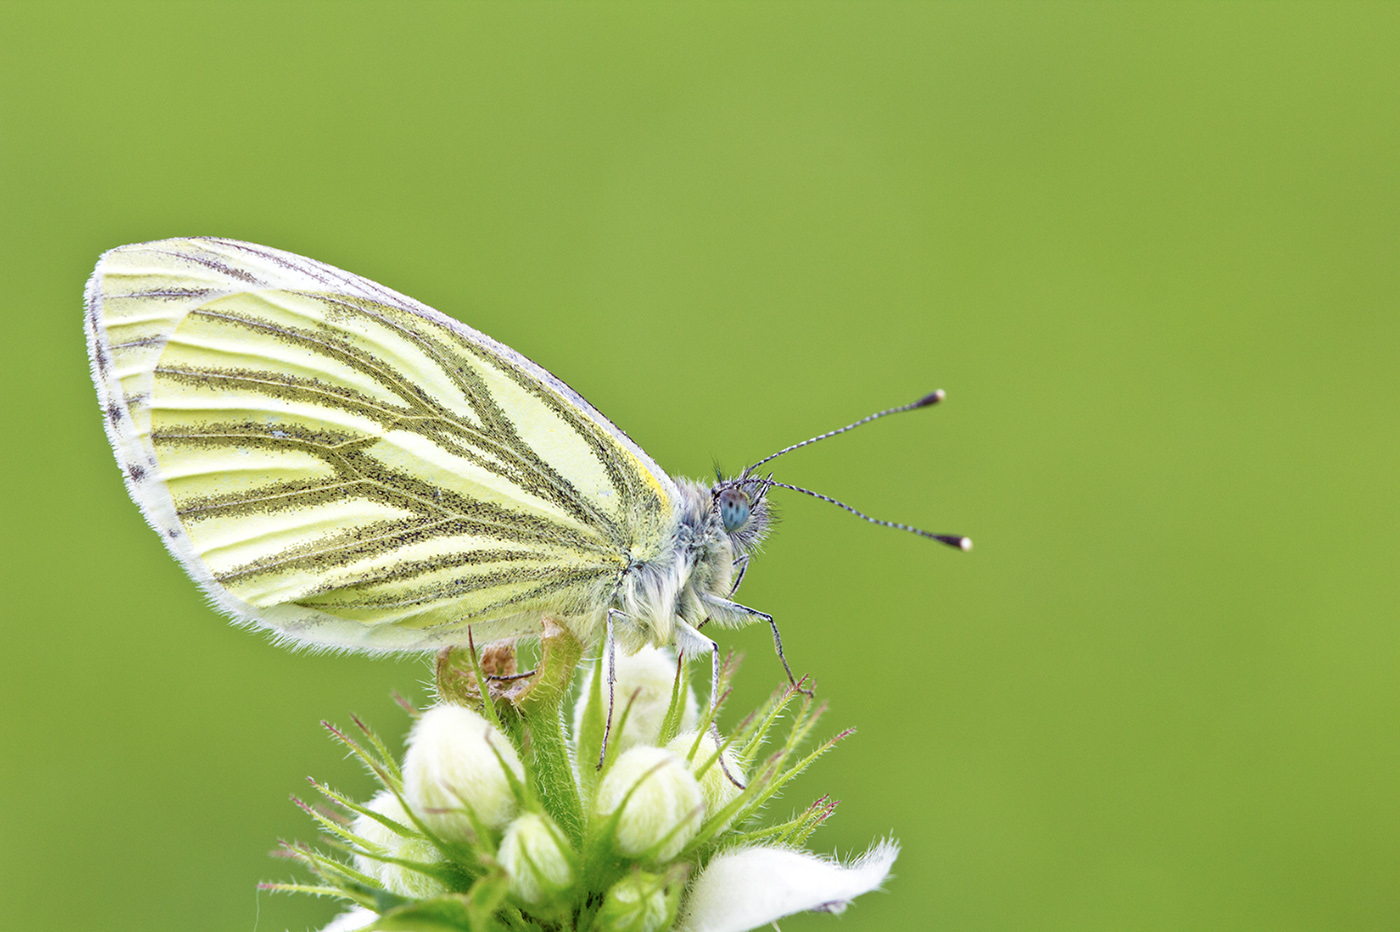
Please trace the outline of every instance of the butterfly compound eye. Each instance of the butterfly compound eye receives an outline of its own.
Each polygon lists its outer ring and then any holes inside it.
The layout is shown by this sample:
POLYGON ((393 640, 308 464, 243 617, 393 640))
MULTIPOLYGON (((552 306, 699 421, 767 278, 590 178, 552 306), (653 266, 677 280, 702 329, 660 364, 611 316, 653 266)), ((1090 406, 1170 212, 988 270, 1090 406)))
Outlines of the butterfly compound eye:
POLYGON ((721 491, 718 500, 720 516, 726 530, 732 532, 743 526, 749 519, 751 508, 750 501, 747 495, 740 490, 732 487, 721 491))

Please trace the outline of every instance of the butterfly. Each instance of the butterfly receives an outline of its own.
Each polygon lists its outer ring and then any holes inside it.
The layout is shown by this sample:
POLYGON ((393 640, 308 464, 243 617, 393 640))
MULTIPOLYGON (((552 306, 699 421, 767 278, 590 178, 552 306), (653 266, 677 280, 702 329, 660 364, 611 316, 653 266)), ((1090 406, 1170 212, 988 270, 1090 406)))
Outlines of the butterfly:
MULTIPOLYGON (((164 544, 217 608, 238 623, 261 626, 283 640, 321 647, 368 651, 429 650, 538 632, 543 617, 553 617, 586 644, 670 645, 692 657, 708 651, 717 676, 719 648, 698 628, 767 621, 791 681, 773 617, 733 601, 750 559, 771 526, 767 492, 780 486, 851 507, 755 471, 773 457, 886 415, 934 404, 941 392, 786 448, 734 476, 709 483, 670 477, 632 440, 564 382, 511 348, 400 293, 325 264, 272 248, 218 238, 188 238, 121 246, 102 255, 86 288, 86 333, 92 373, 110 440, 128 491, 164 544)), ((967 539, 879 521, 967 550, 967 539)))

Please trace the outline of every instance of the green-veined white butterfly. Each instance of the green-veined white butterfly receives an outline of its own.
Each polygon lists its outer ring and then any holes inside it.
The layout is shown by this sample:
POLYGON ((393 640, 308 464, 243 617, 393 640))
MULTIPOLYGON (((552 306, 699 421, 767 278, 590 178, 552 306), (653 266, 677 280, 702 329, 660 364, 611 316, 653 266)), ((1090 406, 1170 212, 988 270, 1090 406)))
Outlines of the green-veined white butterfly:
MULTIPOLYGON (((261 625, 287 641, 351 650, 421 650, 495 639, 538 632, 543 616, 554 617, 585 643, 673 645, 690 655, 709 650, 717 669, 718 647, 697 629, 709 620, 727 626, 772 618, 732 601, 750 556, 769 528, 766 492, 776 483, 749 470, 711 485, 667 476, 631 439, 558 378, 512 349, 404 295, 333 267, 279 250, 224 239, 190 238, 122 246, 101 256, 86 291, 88 349, 106 428, 131 496, 174 556, 218 608, 240 623, 261 625)), ((821 436, 942 399, 938 393, 821 436)), ((894 525, 967 549, 967 539, 894 525)))

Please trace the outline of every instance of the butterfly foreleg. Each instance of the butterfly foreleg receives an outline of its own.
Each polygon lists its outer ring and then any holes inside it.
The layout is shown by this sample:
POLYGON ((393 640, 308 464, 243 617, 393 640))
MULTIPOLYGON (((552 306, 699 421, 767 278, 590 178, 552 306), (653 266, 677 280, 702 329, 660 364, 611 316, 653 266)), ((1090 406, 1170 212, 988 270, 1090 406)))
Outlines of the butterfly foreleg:
POLYGON ((812 691, 800 685, 794 675, 785 656, 779 629, 773 616, 729 600, 707 595, 703 598, 707 607, 719 614, 728 616, 763 620, 770 626, 777 654, 792 687, 805 695, 812 696, 812 691))
POLYGON ((734 561, 733 566, 737 574, 732 585, 729 593, 730 597, 737 593, 745 575, 749 564, 749 555, 744 555, 734 561))

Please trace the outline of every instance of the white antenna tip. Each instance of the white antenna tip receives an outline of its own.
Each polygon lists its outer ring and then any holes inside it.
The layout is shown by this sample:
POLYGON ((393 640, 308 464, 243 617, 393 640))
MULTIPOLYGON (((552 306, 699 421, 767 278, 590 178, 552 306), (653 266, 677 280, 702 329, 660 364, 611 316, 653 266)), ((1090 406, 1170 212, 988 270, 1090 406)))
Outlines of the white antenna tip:
POLYGON ((960 539, 958 546, 962 551, 969 551, 973 548, 973 544, 970 538, 964 537, 960 539))
POLYGON ((920 407, 932 405, 942 402, 946 396, 945 390, 939 389, 921 399, 915 403, 913 407, 920 407))

